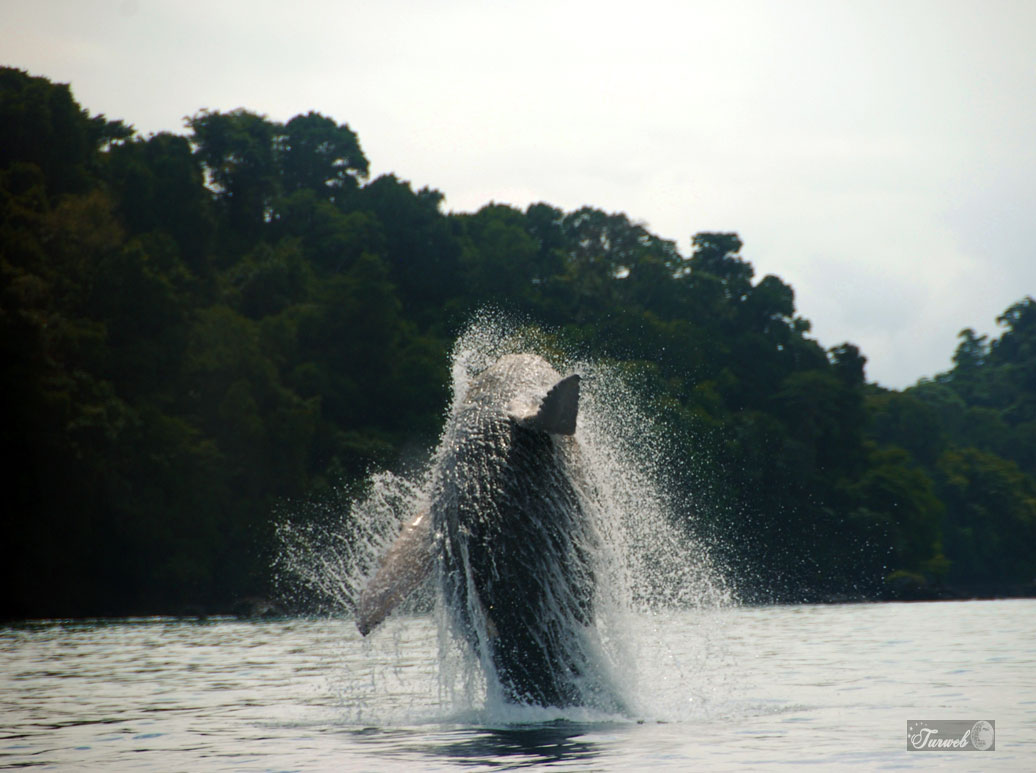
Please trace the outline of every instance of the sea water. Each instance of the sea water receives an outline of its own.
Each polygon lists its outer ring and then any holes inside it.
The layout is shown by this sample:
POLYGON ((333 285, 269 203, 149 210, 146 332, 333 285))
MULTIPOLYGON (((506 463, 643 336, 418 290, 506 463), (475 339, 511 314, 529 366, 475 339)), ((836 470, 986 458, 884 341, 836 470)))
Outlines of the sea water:
POLYGON ((731 607, 638 615, 633 620, 641 712, 628 718, 588 718, 575 710, 491 716, 444 701, 439 682, 439 643, 435 615, 394 616, 376 636, 362 639, 351 619, 329 618, 264 621, 154 619, 29 622, 0 628, 0 767, 126 770, 495 770, 543 766, 558 770, 948 769, 953 770, 1031 770, 1036 759, 1036 600, 1006 600, 813 606, 731 607), (995 719, 995 752, 911 752, 906 749, 906 724, 911 719, 995 719))

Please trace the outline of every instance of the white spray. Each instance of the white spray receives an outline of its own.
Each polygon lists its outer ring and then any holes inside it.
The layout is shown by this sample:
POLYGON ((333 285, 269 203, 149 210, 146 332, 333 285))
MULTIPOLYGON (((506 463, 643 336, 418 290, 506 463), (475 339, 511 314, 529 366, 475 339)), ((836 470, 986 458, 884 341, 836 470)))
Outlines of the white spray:
MULTIPOLYGON (((593 639, 594 678, 610 686, 633 715, 659 714, 652 705, 655 690, 644 682, 640 664, 647 639, 643 634, 666 609, 710 611, 730 604, 731 592, 702 544, 690 536, 686 528, 673 522, 670 494, 675 459, 664 430, 648 420, 635 393, 612 366, 573 358, 558 350, 542 332, 501 321, 498 315, 482 314, 456 342, 452 357, 453 398, 447 419, 451 419, 475 377, 503 355, 532 351, 546 358, 561 372, 577 372, 583 377, 576 440, 580 448, 586 482, 578 487, 595 535, 594 573, 597 579, 593 639)), ((428 469, 406 476, 381 472, 370 477, 366 495, 353 503, 346 519, 306 526, 290 521, 283 523, 281 567, 340 611, 347 614, 378 560, 402 526, 428 504, 432 473, 428 469)), ((593 719, 594 706, 563 710, 510 705, 503 701, 489 662, 479 663, 451 625, 436 581, 432 580, 393 614, 400 618, 434 608, 437 701, 447 716, 476 715, 483 720, 512 722, 541 721, 552 718, 593 719)), ((412 658, 414 653, 397 652, 403 643, 398 629, 373 633, 365 646, 376 649, 391 640, 399 658, 412 658)), ((348 689, 389 690, 389 682, 401 682, 398 661, 392 668, 396 681, 372 674, 369 685, 352 684, 348 689)), ((411 701, 410 709, 435 713, 426 694, 411 701)), ((383 648, 376 658, 375 670, 386 666, 383 648)))

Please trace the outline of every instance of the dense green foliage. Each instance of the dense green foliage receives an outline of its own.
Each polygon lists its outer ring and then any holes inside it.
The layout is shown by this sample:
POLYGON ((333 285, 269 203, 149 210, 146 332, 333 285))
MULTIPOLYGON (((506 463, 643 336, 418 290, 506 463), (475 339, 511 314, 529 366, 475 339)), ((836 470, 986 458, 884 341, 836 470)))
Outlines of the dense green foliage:
POLYGON ((66 615, 225 610, 245 596, 267 594, 275 503, 309 498, 434 443, 448 395, 448 347, 474 311, 489 304, 539 322, 567 347, 616 364, 636 383, 673 438, 676 468, 694 459, 678 515, 712 544, 749 598, 788 599, 885 595, 945 583, 1002 588, 1032 583, 1036 568, 1036 304, 1028 297, 1003 314, 1004 335, 991 342, 964 330, 952 371, 899 393, 864 383, 864 356, 849 343, 824 351, 795 312, 793 289, 773 275, 756 279, 736 234, 698 233, 689 257, 622 214, 489 204, 474 214, 445 215, 440 194, 387 175, 368 182, 368 161, 350 127, 312 112, 281 124, 247 111, 201 112, 187 120, 188 134, 139 137, 129 126, 84 112, 67 87, 6 68, 0 71, 0 331, 6 495, 2 565, 6 615, 66 615))

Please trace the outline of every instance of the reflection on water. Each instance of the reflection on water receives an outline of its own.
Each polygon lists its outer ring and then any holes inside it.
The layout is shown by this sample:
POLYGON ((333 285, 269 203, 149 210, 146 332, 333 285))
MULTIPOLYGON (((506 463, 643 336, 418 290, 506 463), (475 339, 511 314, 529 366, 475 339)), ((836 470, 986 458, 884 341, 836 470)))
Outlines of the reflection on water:
POLYGON ((370 729, 356 732, 359 743, 372 743, 374 753, 383 752, 385 748, 393 746, 408 755, 416 754, 427 760, 440 759, 468 765, 483 765, 490 761, 510 769, 556 763, 586 763, 600 756, 606 748, 603 742, 588 740, 587 733, 600 732, 609 726, 601 724, 583 724, 560 720, 549 723, 496 728, 470 727, 416 734, 412 733, 393 734, 370 729))
POLYGON ((488 759, 514 758, 515 766, 529 765, 566 760, 589 760, 601 754, 599 745, 580 739, 585 730, 562 722, 550 725, 508 729, 489 729, 459 732, 459 739, 429 749, 432 754, 455 759, 478 761, 488 759))
POLYGON ((150 620, 34 623, 0 628, 0 766, 48 765, 63 768, 185 770, 351 769, 356 770, 491 770, 546 766, 556 770, 652 768, 728 770, 776 767, 1025 770, 1036 755, 1036 600, 1017 601, 743 608, 642 617, 630 623, 638 641, 629 668, 636 686, 637 719, 594 718, 561 711, 492 711, 440 693, 434 624, 423 618, 393 620, 377 639, 361 640, 350 620, 210 621, 150 620), (923 754, 904 751, 907 719, 972 718, 997 720, 996 752, 923 754))

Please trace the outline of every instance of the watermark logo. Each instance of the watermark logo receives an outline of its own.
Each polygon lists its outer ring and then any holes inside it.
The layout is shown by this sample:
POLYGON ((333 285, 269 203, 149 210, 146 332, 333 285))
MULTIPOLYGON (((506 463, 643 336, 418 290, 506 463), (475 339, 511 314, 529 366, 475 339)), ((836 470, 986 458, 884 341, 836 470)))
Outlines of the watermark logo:
POLYGON ((907 720, 907 751, 995 751, 995 720, 907 720))

